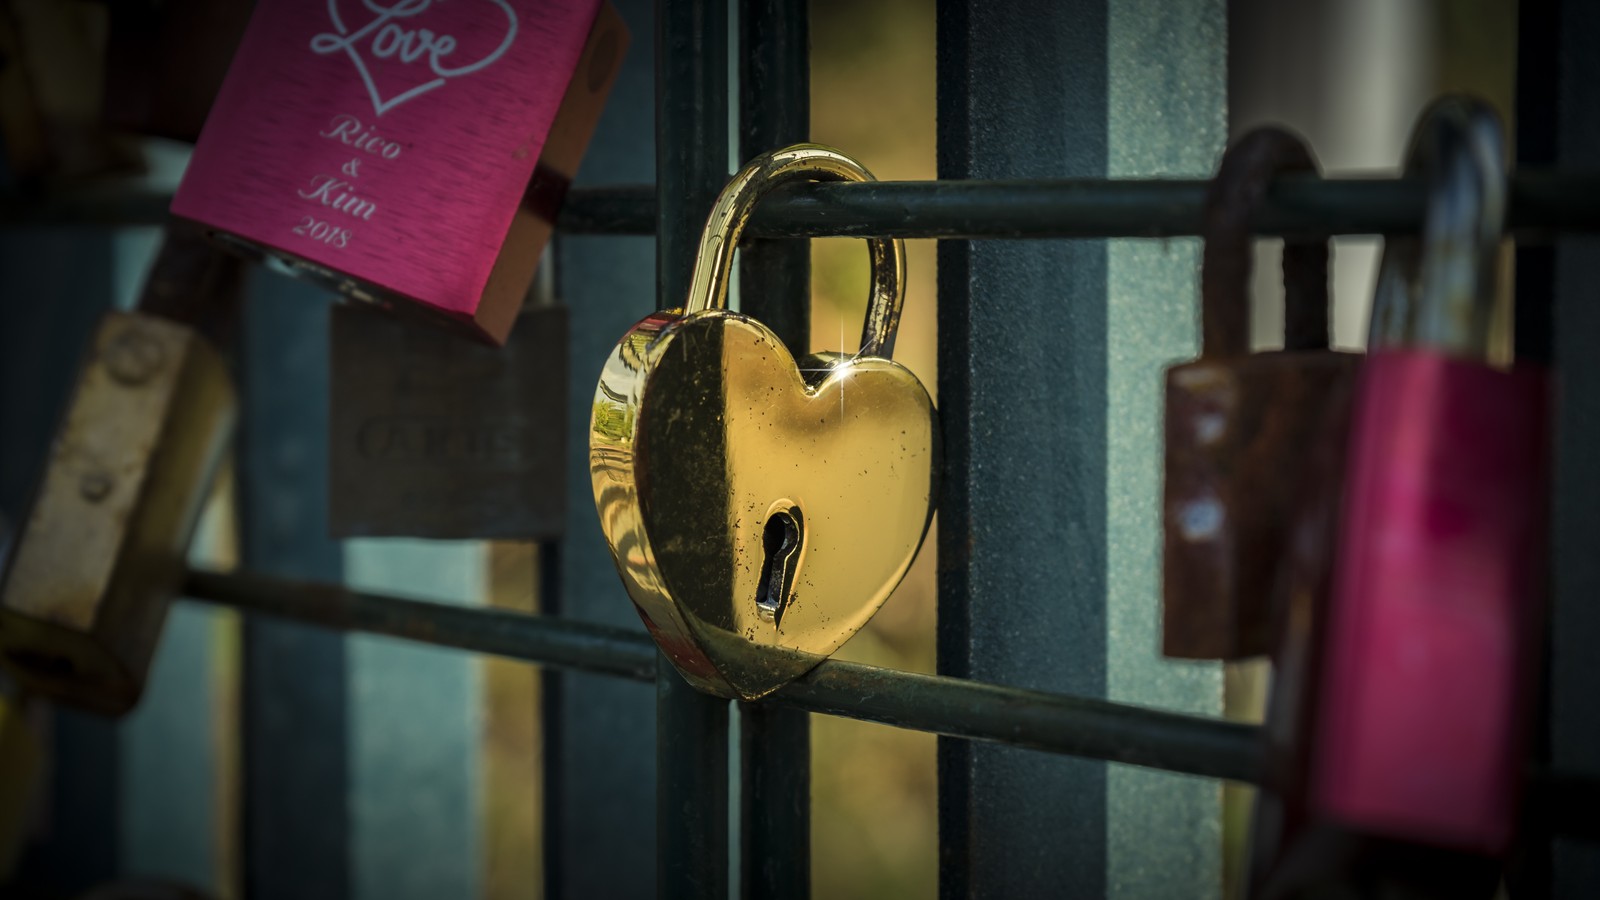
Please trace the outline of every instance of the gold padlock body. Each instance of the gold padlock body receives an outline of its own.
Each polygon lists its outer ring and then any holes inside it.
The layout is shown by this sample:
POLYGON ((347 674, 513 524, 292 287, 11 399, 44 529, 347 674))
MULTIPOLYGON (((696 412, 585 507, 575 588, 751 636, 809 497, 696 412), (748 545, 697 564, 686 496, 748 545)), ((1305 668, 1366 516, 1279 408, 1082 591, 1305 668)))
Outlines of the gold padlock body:
POLYGON ((29 820, 39 789, 42 753, 36 734, 27 721, 23 707, 11 698, 0 697, 0 885, 9 881, 28 835, 29 820))
POLYGON ((672 310, 647 317, 627 334, 607 360, 596 392, 591 424, 591 475, 601 522, 630 596, 662 649, 691 684, 720 696, 756 699, 815 667, 865 624, 905 576, 930 524, 938 463, 936 414, 929 394, 910 371, 886 358, 817 354, 797 362, 771 331, 746 315, 710 308, 683 316, 672 310), (774 512, 795 509, 803 525, 791 596, 779 617, 764 614, 760 606, 764 532, 774 512))
POLYGON ((0 659, 30 693, 109 715, 125 712, 138 701, 170 602, 183 578, 188 543, 233 430, 237 399, 221 357, 192 330, 158 318, 113 311, 102 320, 52 448, 44 476, 0 583, 0 659))

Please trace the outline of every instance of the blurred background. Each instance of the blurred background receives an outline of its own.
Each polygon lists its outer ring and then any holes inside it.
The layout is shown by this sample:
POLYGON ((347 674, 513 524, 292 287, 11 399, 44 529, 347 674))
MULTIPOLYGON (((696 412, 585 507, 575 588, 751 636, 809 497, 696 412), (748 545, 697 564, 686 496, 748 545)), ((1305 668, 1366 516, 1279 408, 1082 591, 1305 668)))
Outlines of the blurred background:
MULTIPOLYGON (((345 716, 324 781, 348 793, 333 821, 307 826, 346 831, 350 895, 361 898, 480 897, 501 900, 542 896, 546 847, 540 703, 549 697, 536 669, 368 636, 342 638, 343 692, 331 708, 345 716)), ((242 896, 242 843, 250 839, 241 807, 241 626, 236 614, 182 602, 173 611, 142 707, 118 723, 35 709, 30 719, 49 754, 21 870, 77 890, 112 872, 178 881, 223 898, 242 896)), ((1228 132, 1279 121, 1306 135, 1330 174, 1395 170, 1416 112, 1438 91, 1461 88, 1485 96, 1511 117, 1517 6, 1510 0, 1234 0, 1228 4, 1228 132)), ((160 238, 157 228, 8 228, 0 234, 0 509, 10 524, 19 521, 89 324, 106 305, 128 306, 137 294, 160 238)), ((932 897, 938 892, 935 739, 930 735, 831 717, 813 717, 813 893, 823 898, 932 897)), ((857 155, 881 180, 935 178, 935 3, 931 0, 811 0, 813 139, 857 155)), ((52 112, 51 127, 34 143, 15 129, 3 135, 12 158, 76 147, 59 174, 170 192, 182 173, 188 150, 176 141, 124 139, 98 128, 109 6, 76 0, 4 0, 11 27, 0 31, 0 119, 21 90, 32 90, 52 112), (48 48, 18 44, 23 34, 51 36, 48 48)), ((541 554, 526 543, 364 539, 331 546, 346 583, 359 588, 454 603, 540 610, 541 554)), ((934 671, 935 541, 931 534, 909 577, 867 629, 843 648, 841 658, 919 672, 934 671)), ((853 350, 867 288, 866 254, 858 241, 815 240, 812 333, 817 346, 853 350)), ((935 373, 935 249, 931 241, 909 241, 909 287, 897 354, 933 390, 935 373)), ((1341 238, 1335 247, 1336 343, 1360 347, 1379 241, 1341 238)), ((1216 860, 1223 881, 1180 896, 1223 896, 1237 875, 1249 805, 1246 788, 1218 789, 1216 860)), ((205 565, 229 567, 240 555, 236 480, 224 477, 193 553, 205 565)), ((1214 709, 1245 720, 1260 718, 1265 668, 1247 663, 1218 676, 1214 709)), ((1279 326, 1276 242, 1261 242, 1257 275, 1256 342, 1269 347, 1279 326)), ((327 295, 257 272, 258 291, 312 308, 327 295)), ((1123 572, 1153 614, 1159 596, 1157 572, 1123 572)), ((324 722, 284 724, 304 729, 308 748, 327 735, 324 722)), ((636 54, 652 33, 647 21, 633 23, 636 54)), ((1154 506, 1141 540, 1156 547, 1154 506)), ((299 645, 285 637, 286 664, 299 645)), ((308 416, 324 401, 307 397, 308 416)), ((1140 376, 1158 383, 1158 366, 1140 376)))

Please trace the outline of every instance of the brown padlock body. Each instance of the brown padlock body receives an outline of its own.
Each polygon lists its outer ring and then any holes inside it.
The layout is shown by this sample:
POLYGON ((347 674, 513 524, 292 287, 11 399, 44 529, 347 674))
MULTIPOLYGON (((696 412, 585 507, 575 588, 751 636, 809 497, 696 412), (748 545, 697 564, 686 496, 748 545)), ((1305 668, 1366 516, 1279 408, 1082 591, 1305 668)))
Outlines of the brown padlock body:
POLYGON ((1353 377, 1361 355, 1323 349, 1266 352, 1222 359, 1202 358, 1167 370, 1165 436, 1163 653, 1173 658, 1238 659, 1266 653, 1271 649, 1272 595, 1305 455, 1332 390, 1353 377))
POLYGON ((143 314, 111 312, 102 320, 53 445, 44 476, 0 584, 0 659, 28 692, 105 714, 123 713, 137 704, 171 599, 181 583, 189 541, 233 431, 237 401, 222 358, 189 328, 143 314))
POLYGON ((555 539, 565 532, 566 506, 565 466, 568 396, 568 318, 564 307, 532 308, 522 313, 504 348, 489 347, 362 305, 339 305, 332 309, 330 532, 337 537, 404 536, 440 539, 555 539))

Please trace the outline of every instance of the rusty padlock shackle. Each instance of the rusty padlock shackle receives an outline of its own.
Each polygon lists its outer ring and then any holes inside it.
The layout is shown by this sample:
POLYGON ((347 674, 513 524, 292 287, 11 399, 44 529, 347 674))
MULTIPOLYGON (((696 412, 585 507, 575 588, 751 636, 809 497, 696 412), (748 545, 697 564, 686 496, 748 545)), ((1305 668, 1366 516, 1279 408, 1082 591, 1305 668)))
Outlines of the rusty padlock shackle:
MULTIPOLYGON (((696 259, 691 285, 684 307, 685 315, 709 308, 725 308, 733 254, 758 201, 773 188, 794 181, 830 182, 837 181, 863 182, 876 180, 860 163, 833 149, 814 144, 797 144, 759 156, 741 169, 721 192, 707 220, 696 259)), ((874 238, 868 240, 871 259, 872 288, 857 356, 891 357, 904 299, 905 253, 900 239, 874 238)))
MULTIPOLYGON (((1253 254, 1250 218, 1267 192, 1274 177, 1287 172, 1318 172, 1317 165, 1308 145, 1301 138, 1278 126, 1255 128, 1234 142, 1225 152, 1207 192, 1203 229, 1204 242, 1201 272, 1203 357, 1237 357, 1250 353, 1250 288, 1253 254)), ((1322 349, 1328 347, 1328 241, 1289 240, 1284 241, 1283 274, 1285 293, 1284 350, 1322 349)))
POLYGON ((1499 116, 1486 102, 1470 96, 1448 95, 1437 100, 1422 112, 1407 151, 1405 174, 1423 176, 1428 183, 1428 197, 1421 235, 1386 235, 1374 299, 1368 339, 1369 348, 1419 343, 1457 355, 1479 358, 1486 352, 1494 300, 1497 294, 1508 189, 1504 132, 1499 116))

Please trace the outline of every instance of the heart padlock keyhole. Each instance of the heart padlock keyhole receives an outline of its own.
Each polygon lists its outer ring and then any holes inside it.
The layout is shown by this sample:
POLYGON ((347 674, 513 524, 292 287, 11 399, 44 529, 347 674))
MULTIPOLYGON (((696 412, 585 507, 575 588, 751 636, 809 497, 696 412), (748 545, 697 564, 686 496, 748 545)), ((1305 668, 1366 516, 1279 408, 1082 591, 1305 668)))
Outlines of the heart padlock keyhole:
POLYGON ((780 625, 782 616, 790 600, 799 550, 802 545, 802 520, 797 507, 775 511, 766 522, 763 535, 764 563, 760 578, 756 602, 761 619, 780 625))

